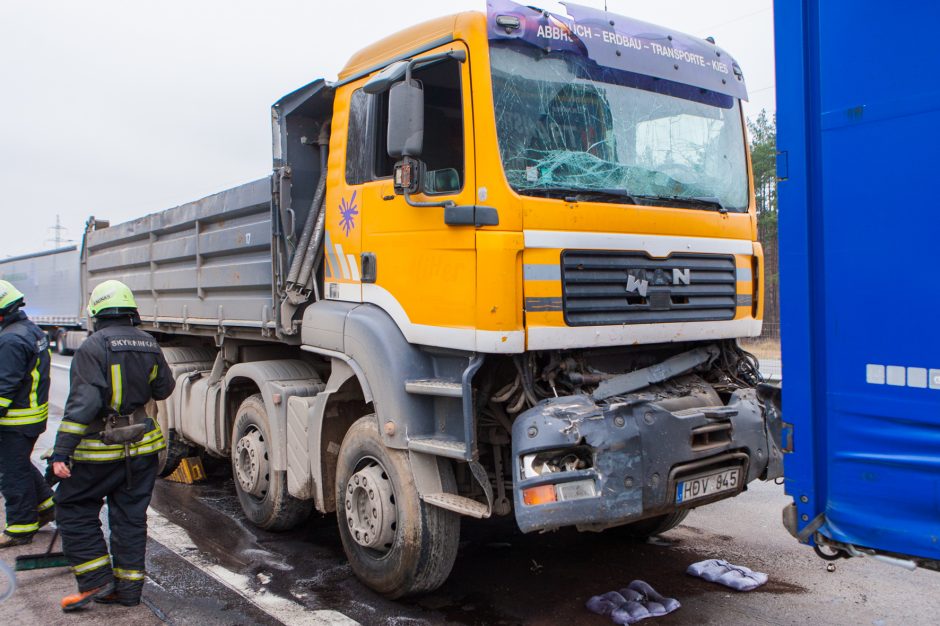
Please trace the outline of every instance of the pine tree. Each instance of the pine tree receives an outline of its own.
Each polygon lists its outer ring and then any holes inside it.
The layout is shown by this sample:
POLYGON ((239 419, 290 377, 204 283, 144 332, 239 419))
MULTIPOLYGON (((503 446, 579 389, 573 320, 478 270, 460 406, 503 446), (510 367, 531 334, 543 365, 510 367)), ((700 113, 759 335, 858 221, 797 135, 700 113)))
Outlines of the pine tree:
POLYGON ((769 115, 762 109, 756 119, 747 121, 750 138, 750 146, 753 171, 758 220, 758 237, 763 248, 765 265, 764 279, 765 299, 764 322, 764 336, 778 337, 779 324, 779 298, 777 227, 776 128, 775 115, 769 115))

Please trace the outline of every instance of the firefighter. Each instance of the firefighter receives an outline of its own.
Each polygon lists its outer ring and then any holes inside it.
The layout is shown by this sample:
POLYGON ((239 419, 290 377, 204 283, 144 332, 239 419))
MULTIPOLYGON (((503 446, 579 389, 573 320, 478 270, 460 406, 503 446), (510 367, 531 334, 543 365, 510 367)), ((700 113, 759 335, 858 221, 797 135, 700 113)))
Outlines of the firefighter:
POLYGON ((48 413, 48 405, 50 356, 48 337, 19 309, 25 304, 23 294, 7 281, 0 280, 0 491, 4 497, 6 512, 6 527, 0 538, 0 549, 30 543, 39 528, 53 520, 55 515, 52 491, 37 468, 32 464, 30 457, 39 435, 45 431, 48 413))
POLYGON ((165 448, 165 441, 154 414, 146 412, 149 401, 166 399, 174 389, 174 380, 159 345, 151 335, 135 327, 140 321, 134 296, 127 286, 113 279, 99 284, 92 292, 87 310, 94 323, 94 331, 72 358, 70 391, 51 460, 55 475, 62 479, 56 494, 57 518, 65 553, 78 584, 78 593, 62 598, 62 611, 74 611, 94 601, 135 607, 139 603, 143 585, 147 528, 147 512, 158 469, 158 452, 165 448), (107 499, 110 530, 110 556, 100 527, 99 516, 103 501, 107 499))

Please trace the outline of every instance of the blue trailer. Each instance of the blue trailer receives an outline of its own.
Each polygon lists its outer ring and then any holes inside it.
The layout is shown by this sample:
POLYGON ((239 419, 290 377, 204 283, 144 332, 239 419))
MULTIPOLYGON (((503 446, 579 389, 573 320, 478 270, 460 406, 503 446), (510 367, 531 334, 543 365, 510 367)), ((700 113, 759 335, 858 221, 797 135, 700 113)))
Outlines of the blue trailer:
POLYGON ((930 34, 940 22, 940 4, 923 2, 877 3, 872 0, 800 0, 775 3, 777 74, 779 216, 783 357, 786 379, 783 395, 787 418, 786 491, 795 501, 783 512, 786 528, 826 559, 866 555, 904 565, 940 569, 940 207, 936 199, 940 158, 940 83, 936 82, 937 43, 930 34))

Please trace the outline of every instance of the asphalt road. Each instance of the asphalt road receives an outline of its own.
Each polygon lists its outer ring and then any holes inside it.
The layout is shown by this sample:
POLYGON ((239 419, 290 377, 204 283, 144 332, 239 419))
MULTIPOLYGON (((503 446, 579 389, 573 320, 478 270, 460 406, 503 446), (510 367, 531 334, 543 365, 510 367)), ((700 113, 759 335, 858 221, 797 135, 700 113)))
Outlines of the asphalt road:
MULTIPOLYGON (((909 572, 865 558, 838 562, 833 573, 807 548, 788 536, 780 522, 780 511, 788 501, 779 485, 758 483, 741 496, 693 511, 683 525, 651 543, 636 543, 613 531, 597 534, 564 531, 523 536, 511 520, 483 521, 464 519, 459 557, 449 580, 439 591, 407 602, 390 602, 360 585, 344 561, 334 516, 314 516, 304 527, 285 533, 269 533, 250 526, 241 515, 226 462, 209 464, 210 480, 195 487, 159 481, 152 506, 146 597, 148 608, 133 620, 147 623, 155 617, 175 624, 265 624, 348 623, 343 615, 363 624, 610 624, 609 620, 587 613, 583 604, 592 595, 620 588, 639 578, 646 581, 664 595, 679 599, 682 609, 647 624, 936 624, 940 613, 940 574, 924 571, 909 572), (717 557, 770 574, 768 585, 749 593, 738 593, 684 574, 689 563, 717 557)), ((61 407, 65 396, 65 370, 54 370, 53 404, 61 407)), ((59 623, 36 614, 7 614, 21 623, 59 623)), ((68 623, 95 623, 107 614, 100 608, 68 623)), ((42 593, 45 588, 28 579, 17 593, 42 593)), ((0 623, 15 623, 4 618, 6 605, 0 605, 0 623)))

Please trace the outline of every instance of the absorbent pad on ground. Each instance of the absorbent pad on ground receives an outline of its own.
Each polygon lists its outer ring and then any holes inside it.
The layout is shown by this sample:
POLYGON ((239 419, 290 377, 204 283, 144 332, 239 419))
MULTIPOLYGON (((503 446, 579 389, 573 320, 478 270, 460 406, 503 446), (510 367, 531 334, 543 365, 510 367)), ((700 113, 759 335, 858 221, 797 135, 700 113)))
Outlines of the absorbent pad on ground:
POLYGON ((720 559, 711 559, 691 564, 686 571, 690 575, 705 579, 710 582, 714 582, 739 591, 750 591, 766 583, 769 575, 759 572, 755 572, 746 567, 734 565, 720 559))

